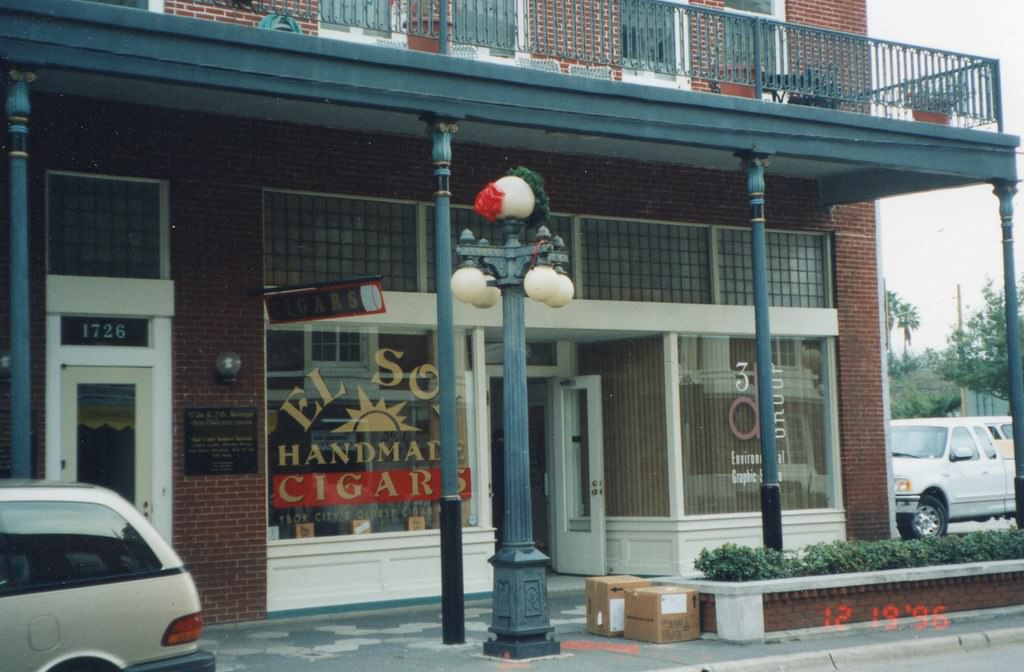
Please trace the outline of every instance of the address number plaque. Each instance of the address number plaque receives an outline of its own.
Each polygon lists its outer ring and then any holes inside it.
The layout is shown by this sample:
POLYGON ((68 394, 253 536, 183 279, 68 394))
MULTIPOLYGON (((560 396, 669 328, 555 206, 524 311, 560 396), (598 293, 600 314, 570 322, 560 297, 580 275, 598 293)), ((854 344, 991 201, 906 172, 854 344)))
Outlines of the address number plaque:
POLYGON ((147 347, 149 343, 149 320, 145 318, 132 318, 97 316, 62 316, 61 321, 61 345, 114 346, 147 347))

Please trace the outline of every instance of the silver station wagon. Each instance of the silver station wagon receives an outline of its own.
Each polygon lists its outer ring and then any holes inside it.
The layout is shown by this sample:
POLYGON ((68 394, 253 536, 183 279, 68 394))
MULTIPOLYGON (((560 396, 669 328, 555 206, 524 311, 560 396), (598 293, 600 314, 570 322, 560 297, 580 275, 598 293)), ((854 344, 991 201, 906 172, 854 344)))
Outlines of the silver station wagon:
POLYGON ((203 623, 199 597, 191 577, 178 556, 151 525, 132 505, 110 490, 89 485, 0 480, 0 669, 16 672, 215 672, 215 656, 197 648, 203 623))

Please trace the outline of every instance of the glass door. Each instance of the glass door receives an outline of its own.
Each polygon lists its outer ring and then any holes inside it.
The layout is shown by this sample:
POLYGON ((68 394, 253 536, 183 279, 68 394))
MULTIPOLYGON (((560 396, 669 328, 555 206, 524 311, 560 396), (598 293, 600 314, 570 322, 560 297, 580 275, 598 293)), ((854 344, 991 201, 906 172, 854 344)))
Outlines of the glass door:
POLYGON ((146 368, 69 366, 62 370, 62 435, 61 480, 91 483, 112 489, 131 502, 148 517, 151 513, 151 438, 152 432, 151 369, 146 368))
POLYGON ((556 435, 553 452, 554 462, 552 471, 555 487, 553 500, 554 526, 552 533, 554 543, 553 568, 560 573, 587 575, 605 575, 606 567, 601 388, 599 376, 582 376, 574 378, 552 381, 553 412, 556 435))

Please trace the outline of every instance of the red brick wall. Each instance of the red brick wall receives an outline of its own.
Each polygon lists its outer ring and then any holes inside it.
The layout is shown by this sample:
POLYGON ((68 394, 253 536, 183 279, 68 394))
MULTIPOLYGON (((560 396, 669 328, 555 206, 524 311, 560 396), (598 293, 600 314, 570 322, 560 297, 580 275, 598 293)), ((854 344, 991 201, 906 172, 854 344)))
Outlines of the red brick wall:
POLYGON ((786 0, 786 21, 835 30, 863 34, 867 33, 867 25, 866 4, 865 0, 786 0))
MULTIPOLYGON (((247 26, 256 26, 267 14, 248 9, 243 6, 236 7, 227 2, 222 6, 188 0, 165 0, 165 13, 181 16, 247 26)), ((319 0, 311 0, 311 20, 294 17, 305 35, 318 35, 318 25, 319 0)))
POLYGON ((882 628, 891 627, 893 618, 911 617, 915 619, 913 627, 943 627, 944 615, 955 612, 1009 606, 1024 603, 1024 572, 983 576, 959 577, 917 582, 907 582, 769 594, 764 596, 765 630, 773 631, 826 626, 839 629, 850 623, 871 622, 882 628))
MULTIPOLYGON (((186 408, 216 405, 256 406, 263 417, 263 312, 257 293, 262 284, 261 187, 430 201, 433 189, 430 138, 388 136, 187 113, 36 94, 31 125, 33 180, 30 208, 33 254, 33 287, 43 287, 43 169, 56 169, 164 179, 170 183, 171 263, 176 299, 174 325, 174 544, 194 573, 210 621, 258 618, 265 613, 266 490, 260 437, 260 474, 237 476, 183 476, 183 413, 186 408), (213 377, 215 355, 228 348, 237 351, 244 363, 238 382, 221 386, 213 377)), ((838 208, 831 214, 816 205, 814 183, 773 177, 769 165, 766 191, 768 224, 774 228, 806 227, 835 232, 835 259, 840 327, 838 381, 843 475, 850 536, 882 537, 887 525, 873 206, 838 208)), ((738 225, 747 224, 746 180, 737 159, 735 171, 709 171, 656 164, 460 145, 456 134, 453 146, 453 203, 470 205, 478 189, 513 165, 527 164, 545 176, 554 211, 738 225)), ((35 408, 43 409, 43 296, 37 290, 34 322, 35 408)), ((0 236, 7 236, 6 208, 0 208, 0 236)), ((0 267, 6 266, 6 248, 0 247, 0 267)), ((38 444, 44 444, 42 419, 38 444)))
POLYGON ((204 590, 204 610, 212 620, 261 618, 265 615, 266 513, 266 485, 263 455, 264 432, 259 421, 259 473, 241 476, 182 476, 183 409, 194 407, 254 406, 264 418, 263 315, 257 290, 262 286, 261 196, 258 188, 230 183, 229 178, 236 159, 228 160, 222 180, 177 178, 172 182, 170 216, 173 227, 171 254, 175 284, 174 350, 175 504, 174 519, 175 545, 188 548, 189 566, 204 590), (213 366, 218 352, 233 350, 243 361, 237 381, 229 385, 216 382, 213 366))
POLYGON ((834 268, 840 335, 837 342, 839 407, 839 429, 842 448, 841 469, 848 536, 864 539, 889 538, 888 489, 886 470, 884 408, 882 397, 881 353, 884 349, 880 330, 879 289, 877 279, 875 208, 873 204, 859 204, 835 208, 833 215, 836 222, 834 268))
MULTIPOLYGON (((785 21, 853 33, 866 34, 867 21, 865 0, 785 0, 785 21)), ((219 6, 187 0, 165 0, 165 13, 242 25, 255 26, 265 15, 243 7, 219 6)), ((304 34, 318 35, 318 23, 315 18, 311 20, 297 19, 304 34)), ((691 0, 691 4, 718 9, 724 8, 724 0, 691 0)), ((311 0, 312 16, 317 18, 319 5, 318 0, 311 0)))
MULTIPOLYGON (((996 574, 806 590, 765 594, 763 598, 764 632, 786 631, 816 627, 827 627, 840 630, 854 623, 872 623, 883 629, 896 627, 892 620, 907 617, 913 620, 898 627, 923 629, 928 628, 943 629, 948 626, 947 615, 956 612, 1004 607, 1024 603, 1024 571, 996 574)), ((716 599, 714 594, 701 593, 701 632, 717 633, 716 599)))
MULTIPOLYGON (((785 10, 784 21, 854 33, 866 34, 866 0, 785 0, 785 10)), ((725 0, 690 0, 690 4, 701 5, 717 9, 723 9, 725 0)))

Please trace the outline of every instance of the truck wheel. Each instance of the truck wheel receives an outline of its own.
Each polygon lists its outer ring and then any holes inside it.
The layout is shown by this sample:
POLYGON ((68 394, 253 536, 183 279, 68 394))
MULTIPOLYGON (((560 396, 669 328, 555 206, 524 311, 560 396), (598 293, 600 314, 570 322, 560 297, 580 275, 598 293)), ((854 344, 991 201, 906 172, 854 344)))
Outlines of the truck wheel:
POLYGON ((941 501, 929 495, 924 495, 920 499, 910 525, 909 537, 917 539, 942 536, 946 534, 948 523, 948 515, 944 506, 941 501))

